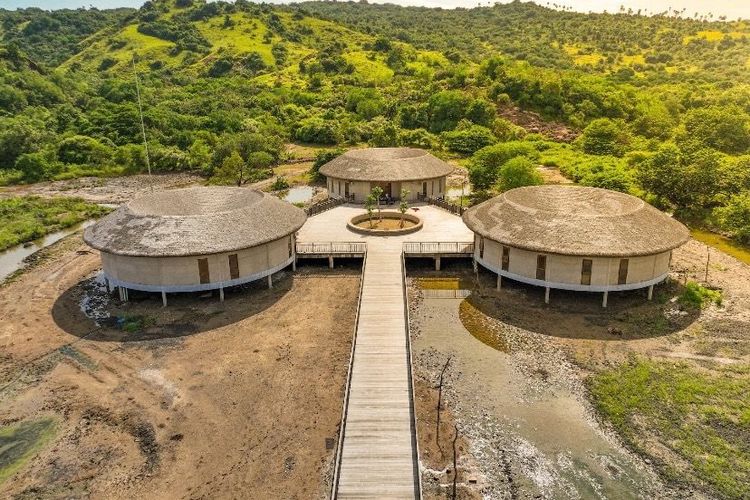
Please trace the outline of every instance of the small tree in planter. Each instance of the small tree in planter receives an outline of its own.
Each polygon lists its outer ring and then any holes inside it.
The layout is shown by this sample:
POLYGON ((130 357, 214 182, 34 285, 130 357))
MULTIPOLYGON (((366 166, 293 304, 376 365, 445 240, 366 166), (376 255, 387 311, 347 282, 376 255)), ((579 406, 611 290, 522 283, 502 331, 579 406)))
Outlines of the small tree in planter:
POLYGON ((367 196, 365 203, 365 208, 368 215, 370 230, 373 227, 372 222, 372 216, 375 205, 375 198, 372 193, 367 196))
POLYGON ((378 217, 379 220, 382 220, 380 204, 380 199, 384 192, 382 188, 378 186, 375 186, 371 191, 371 196, 373 196, 375 200, 377 205, 378 217))
POLYGON ((408 203, 406 199, 410 193, 410 190, 402 189, 400 193, 400 197, 399 210, 401 214, 400 227, 401 229, 404 225, 404 216, 407 211, 409 207, 408 203))

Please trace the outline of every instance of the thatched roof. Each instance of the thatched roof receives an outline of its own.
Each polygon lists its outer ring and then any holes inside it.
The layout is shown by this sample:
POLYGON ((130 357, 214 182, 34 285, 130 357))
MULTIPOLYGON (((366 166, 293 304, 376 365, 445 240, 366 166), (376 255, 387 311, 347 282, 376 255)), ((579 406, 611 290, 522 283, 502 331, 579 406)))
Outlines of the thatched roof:
POLYGON ((368 148, 351 150, 339 156, 321 167, 319 172, 328 177, 357 181, 394 182, 432 179, 448 175, 453 171, 453 167, 424 150, 416 148, 368 148))
POLYGON ((259 245, 285 236, 298 230, 307 219, 304 211, 275 197, 255 190, 230 187, 196 187, 156 192, 136 199, 122 206, 85 230, 84 239, 91 247, 110 253, 134 256, 180 256, 201 255, 233 251, 259 245))
POLYGON ((684 244, 689 238, 689 231, 684 225, 638 198, 622 193, 596 188, 573 186, 546 185, 513 189, 469 209, 462 217, 466 225, 477 234, 506 245, 538 252, 570 255, 623 257, 655 254, 670 250, 684 244))

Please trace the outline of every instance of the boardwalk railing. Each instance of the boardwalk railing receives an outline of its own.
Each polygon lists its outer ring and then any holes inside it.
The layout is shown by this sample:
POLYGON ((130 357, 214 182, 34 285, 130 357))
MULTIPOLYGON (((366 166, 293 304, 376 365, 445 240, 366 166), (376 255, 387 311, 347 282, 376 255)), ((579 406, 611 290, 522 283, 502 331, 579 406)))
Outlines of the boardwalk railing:
POLYGON ((310 206, 305 209, 305 211, 308 216, 312 216, 330 209, 343 204, 354 201, 354 196, 350 195, 349 197, 337 198, 329 198, 325 200, 310 206))
POLYGON ((338 242, 302 243, 298 242, 296 245, 296 255, 315 254, 322 254, 326 255, 341 254, 365 254, 367 246, 365 242, 338 242))
POLYGON ((403 242, 403 254, 439 254, 443 255, 450 254, 472 254, 474 251, 474 242, 403 242))
POLYGON ((427 203, 444 209, 454 214, 461 215, 468 208, 449 202, 442 198, 434 198, 418 193, 417 197, 419 201, 423 201, 427 203))

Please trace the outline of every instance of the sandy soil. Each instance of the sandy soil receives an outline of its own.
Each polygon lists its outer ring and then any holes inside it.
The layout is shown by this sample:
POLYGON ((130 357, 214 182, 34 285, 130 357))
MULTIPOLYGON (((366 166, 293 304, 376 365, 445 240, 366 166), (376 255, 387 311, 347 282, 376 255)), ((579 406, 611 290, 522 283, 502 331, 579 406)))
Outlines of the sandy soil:
POLYGON ((170 307, 162 309, 158 297, 133 294, 126 305, 109 298, 95 278, 99 256, 89 252, 75 236, 53 247, 52 255, 0 291, 0 427, 51 416, 56 423, 53 439, 15 475, 0 485, 0 497, 185 498, 233 497, 318 499, 327 495, 342 406, 342 397, 351 342, 359 278, 357 270, 318 271, 308 267, 296 274, 277 274, 273 290, 257 285, 229 292, 223 305, 216 297, 170 296, 170 307))
MULTIPOLYGON (((541 289, 505 281, 502 291, 495 290, 495 276, 481 271, 477 282, 470 269, 453 268, 455 280, 450 284, 448 267, 440 274, 424 269, 410 269, 411 320, 416 377, 429 387, 434 387, 446 359, 451 358, 443 390, 447 413, 455 417, 460 434, 466 439, 465 476, 474 476, 477 482, 465 485, 466 494, 472 492, 491 498, 704 498, 700 492, 664 485, 649 461, 630 452, 607 426, 600 423, 588 400, 583 381, 591 371, 619 364, 634 354, 651 358, 686 362, 703 371, 721 365, 750 362, 750 267, 726 255, 711 249, 708 285, 724 289, 723 307, 712 306, 699 313, 683 311, 674 300, 686 279, 705 281, 707 247, 701 243, 692 241, 674 253, 672 283, 658 287, 653 302, 645 301, 645 291, 610 294, 609 308, 601 309, 600 294, 584 295, 553 290, 550 305, 545 305, 541 289), (419 285, 419 278, 440 278, 436 293, 434 283, 419 285)), ((436 487, 430 467, 422 470, 426 492, 444 499, 445 484, 436 487)), ((419 428, 435 426, 435 417, 418 404, 418 419, 430 421, 419 428)), ((428 449, 435 433, 419 433, 420 447, 428 449)))

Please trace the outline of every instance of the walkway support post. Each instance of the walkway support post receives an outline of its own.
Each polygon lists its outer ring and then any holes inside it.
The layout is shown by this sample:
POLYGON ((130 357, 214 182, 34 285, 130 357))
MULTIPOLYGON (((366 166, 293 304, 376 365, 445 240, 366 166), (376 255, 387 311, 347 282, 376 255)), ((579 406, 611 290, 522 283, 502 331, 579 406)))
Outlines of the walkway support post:
POLYGON ((606 291, 603 293, 602 306, 604 308, 608 307, 607 306, 608 300, 608 291, 606 291))
POLYGON ((544 297, 545 304, 549 304, 550 296, 550 287, 545 287, 545 299, 544 297))
POLYGON ((435 257, 435 269, 436 271, 440 271, 441 263, 441 257, 439 256, 437 257, 435 257))
POLYGON ((329 269, 333 269, 334 267, 334 257, 331 255, 328 256, 329 269))

